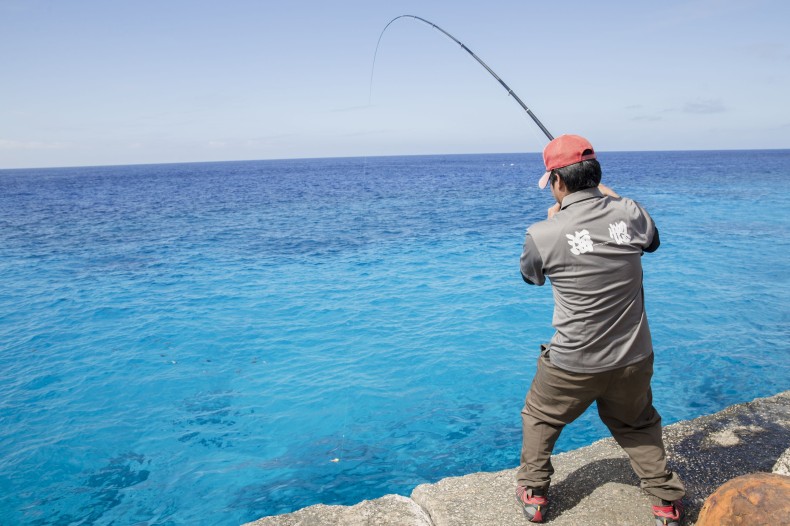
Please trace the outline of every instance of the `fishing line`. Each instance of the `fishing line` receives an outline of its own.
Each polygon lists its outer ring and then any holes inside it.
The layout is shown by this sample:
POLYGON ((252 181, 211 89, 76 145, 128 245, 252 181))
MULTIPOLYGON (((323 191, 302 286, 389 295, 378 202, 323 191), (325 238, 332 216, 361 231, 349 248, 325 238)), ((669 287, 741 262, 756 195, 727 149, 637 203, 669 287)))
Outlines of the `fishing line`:
POLYGON ((489 66, 465 45, 452 35, 440 27, 427 20, 417 16, 411 15, 401 15, 392 19, 383 29, 379 37, 374 54, 373 64, 371 71, 368 105, 370 105, 372 90, 373 77, 376 59, 381 40, 386 30, 392 23, 401 18, 412 18, 429 25, 441 32, 463 48, 467 52, 495 78, 502 86, 526 112, 540 129, 547 136, 549 140, 554 140, 553 136, 521 99, 489 66))
MULTIPOLYGON (((445 30, 429 21, 420 17, 412 15, 401 15, 394 18, 384 27, 379 36, 375 49, 369 84, 368 106, 371 106, 373 81, 377 56, 381 41, 384 34, 391 24, 401 18, 412 18, 427 24, 441 32, 456 43, 469 54, 497 80, 508 93, 526 112, 549 140, 554 140, 553 136, 521 99, 490 67, 465 45, 445 30)), ((329 451, 330 455, 338 455, 329 461, 337 463, 345 460, 346 446, 346 437, 348 430, 348 416, 350 396, 348 386, 345 394, 342 429, 340 443, 334 448, 329 451)), ((363 157, 363 175, 367 175, 367 156, 363 157)))

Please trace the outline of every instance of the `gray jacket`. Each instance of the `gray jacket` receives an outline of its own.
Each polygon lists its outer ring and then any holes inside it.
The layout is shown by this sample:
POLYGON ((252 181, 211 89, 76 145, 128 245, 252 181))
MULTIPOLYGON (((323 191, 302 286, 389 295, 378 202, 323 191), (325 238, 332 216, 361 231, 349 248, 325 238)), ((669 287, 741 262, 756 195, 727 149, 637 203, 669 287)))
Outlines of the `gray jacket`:
POLYGON ((597 188, 578 191, 566 196, 559 211, 550 219, 536 223, 528 228, 520 261, 522 276, 527 283, 543 285, 547 275, 552 283, 555 306, 552 324, 556 330, 549 346, 551 363, 570 372, 594 373, 623 367, 644 359, 652 353, 652 342, 644 307, 641 258, 642 253, 655 251, 660 243, 658 232, 652 219, 640 205, 631 199, 606 197, 597 188))

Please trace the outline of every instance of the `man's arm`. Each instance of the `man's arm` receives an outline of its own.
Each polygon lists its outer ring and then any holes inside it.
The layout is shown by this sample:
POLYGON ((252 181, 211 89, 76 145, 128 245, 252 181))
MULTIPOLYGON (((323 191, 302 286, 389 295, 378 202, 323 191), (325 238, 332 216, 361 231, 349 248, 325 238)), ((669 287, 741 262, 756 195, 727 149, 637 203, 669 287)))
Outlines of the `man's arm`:
POLYGON ((527 233, 523 247, 522 253, 520 259, 520 267, 523 280, 527 283, 533 285, 543 285, 545 282, 545 277, 543 273, 543 262, 533 238, 527 233))

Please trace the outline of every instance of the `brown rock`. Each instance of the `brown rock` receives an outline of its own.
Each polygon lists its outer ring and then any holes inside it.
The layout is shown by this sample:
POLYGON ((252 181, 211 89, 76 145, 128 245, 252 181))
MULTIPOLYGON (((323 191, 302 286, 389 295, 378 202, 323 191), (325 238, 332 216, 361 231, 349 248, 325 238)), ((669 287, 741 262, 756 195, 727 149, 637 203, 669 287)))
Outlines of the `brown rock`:
POLYGON ((706 499, 695 526, 738 526, 742 525, 757 526, 790 526, 790 477, 767 473, 754 473, 734 478, 721 486, 706 499))

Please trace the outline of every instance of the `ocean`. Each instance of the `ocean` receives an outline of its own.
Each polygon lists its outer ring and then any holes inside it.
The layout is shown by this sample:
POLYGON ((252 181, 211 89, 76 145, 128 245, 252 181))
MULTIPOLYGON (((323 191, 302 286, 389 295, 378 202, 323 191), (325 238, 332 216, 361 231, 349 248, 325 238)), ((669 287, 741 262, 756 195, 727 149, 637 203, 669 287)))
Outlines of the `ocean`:
MULTIPOLYGON (((233 162, 49 169, 0 170, 0 493, 0 525, 233 525, 317 503, 349 504, 391 493, 409 494, 416 485, 449 476, 516 467, 520 448, 520 408, 535 369, 540 344, 551 339, 552 288, 528 286, 521 281, 518 262, 526 226, 544 217, 553 198, 535 185, 543 170, 540 154, 489 154, 233 162)), ((647 310, 656 351, 655 404, 667 425, 790 388, 790 268, 790 198, 782 185, 790 180, 790 150, 600 153, 605 183, 648 208, 660 229, 662 246, 643 258, 647 310)), ((592 409, 564 431, 556 452, 577 448, 608 435, 592 409)))

